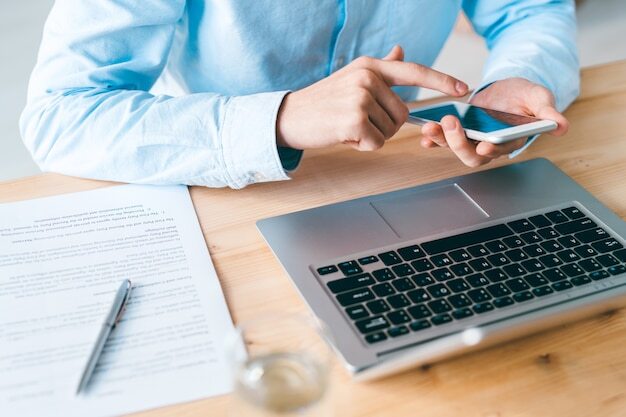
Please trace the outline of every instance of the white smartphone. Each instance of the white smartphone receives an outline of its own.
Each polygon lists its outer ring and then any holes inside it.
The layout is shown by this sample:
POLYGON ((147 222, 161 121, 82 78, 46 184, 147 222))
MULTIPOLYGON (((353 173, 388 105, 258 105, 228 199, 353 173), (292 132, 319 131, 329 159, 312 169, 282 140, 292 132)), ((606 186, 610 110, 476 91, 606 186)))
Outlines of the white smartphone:
POLYGON ((465 103, 451 101, 429 106, 418 108, 410 111, 408 121, 410 123, 422 125, 430 121, 438 123, 446 115, 453 115, 457 117, 465 131, 468 138, 476 140, 499 144, 536 134, 551 131, 557 128, 557 123, 551 120, 547 120, 526 116, 519 115, 483 108, 465 103))

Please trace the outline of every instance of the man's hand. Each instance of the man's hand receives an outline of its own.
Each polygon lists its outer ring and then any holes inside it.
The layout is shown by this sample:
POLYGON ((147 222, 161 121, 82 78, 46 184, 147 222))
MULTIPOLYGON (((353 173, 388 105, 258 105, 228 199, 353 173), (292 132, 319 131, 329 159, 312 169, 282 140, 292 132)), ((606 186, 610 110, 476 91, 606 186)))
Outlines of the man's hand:
MULTIPOLYGON (((569 124, 566 118, 556 110, 552 93, 543 87, 521 78, 511 78, 495 82, 474 96, 470 103, 478 106, 511 113, 531 116, 555 121, 558 125, 557 129, 551 132, 552 135, 561 136, 567 132, 569 124)), ((441 121, 441 125, 432 122, 425 124, 422 128, 422 134, 421 145, 427 148, 439 146, 450 148, 464 164, 473 168, 487 163, 494 159, 507 154, 523 146, 527 142, 525 138, 499 145, 483 142, 476 143, 467 139, 458 119, 453 116, 446 116, 441 121)))
POLYGON ((342 69, 304 89, 288 94, 280 107, 277 123, 277 145, 299 149, 319 148, 345 143, 358 150, 365 151, 374 150, 383 146, 385 140, 393 136, 408 118, 408 108, 390 87, 396 85, 416 86, 434 89, 453 96, 464 96, 468 88, 466 84, 450 76, 415 63, 403 62, 403 50, 396 45, 387 56, 381 60, 368 57, 360 57, 342 69))

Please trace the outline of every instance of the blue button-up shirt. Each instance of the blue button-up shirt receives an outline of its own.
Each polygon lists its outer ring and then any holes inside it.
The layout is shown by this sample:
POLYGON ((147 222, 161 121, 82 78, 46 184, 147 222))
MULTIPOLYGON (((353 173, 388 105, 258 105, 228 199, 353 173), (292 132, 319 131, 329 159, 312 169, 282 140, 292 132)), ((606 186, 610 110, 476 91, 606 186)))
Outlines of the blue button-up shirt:
MULTIPOLYGON (((24 142, 41 169, 76 176, 140 183, 167 184, 177 183, 239 188, 255 182, 288 179, 287 172, 297 164, 297 153, 276 149, 276 116, 284 95, 318 81, 362 55, 383 57, 396 43, 404 47, 406 60, 431 66, 445 42, 461 9, 467 14, 477 32, 485 37, 490 53, 484 72, 484 84, 510 77, 522 77, 547 87, 555 94, 558 109, 564 109, 578 94, 579 77, 575 38, 575 17, 573 1, 543 0, 368 0, 231 0, 117 0, 57 0, 46 23, 38 61, 31 78, 27 104, 20 122, 24 142)), ((417 88, 403 87, 397 90, 404 100, 415 99, 417 88)))

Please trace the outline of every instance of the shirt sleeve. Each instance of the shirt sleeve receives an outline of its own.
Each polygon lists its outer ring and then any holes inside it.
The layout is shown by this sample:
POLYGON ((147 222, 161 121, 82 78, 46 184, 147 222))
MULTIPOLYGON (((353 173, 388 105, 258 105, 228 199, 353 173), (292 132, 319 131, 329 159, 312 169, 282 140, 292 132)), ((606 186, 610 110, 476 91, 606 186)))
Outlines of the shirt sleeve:
POLYGON ((490 54, 485 66, 482 84, 477 90, 488 84, 505 78, 520 77, 544 86, 554 94, 557 109, 562 111, 570 105, 579 94, 579 64, 576 43, 576 23, 574 0, 463 0, 463 8, 477 33, 485 38, 490 54))
POLYGON ((174 97, 148 93, 164 69, 171 47, 177 22, 182 18, 185 8, 184 0, 156 0, 147 5, 133 0, 110 2, 98 0, 66 0, 55 3, 46 24, 37 63, 30 80, 27 104, 19 121, 24 143, 41 169, 69 175, 126 182, 158 184, 181 184, 241 188, 251 183, 289 179, 284 169, 295 169, 301 152, 285 150, 286 160, 282 162, 276 143, 276 121, 278 110, 287 91, 265 93, 234 97, 207 92, 174 97))

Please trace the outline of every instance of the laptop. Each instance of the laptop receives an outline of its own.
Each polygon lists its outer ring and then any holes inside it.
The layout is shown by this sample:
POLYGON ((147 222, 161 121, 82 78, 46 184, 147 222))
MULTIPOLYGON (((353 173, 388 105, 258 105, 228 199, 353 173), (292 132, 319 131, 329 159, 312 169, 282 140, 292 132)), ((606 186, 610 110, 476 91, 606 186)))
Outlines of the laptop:
POLYGON ((257 227, 312 311, 328 328, 334 347, 356 380, 374 379, 475 349, 488 346, 626 304, 626 223, 545 158, 527 161, 424 185, 338 203, 261 220, 257 227))

